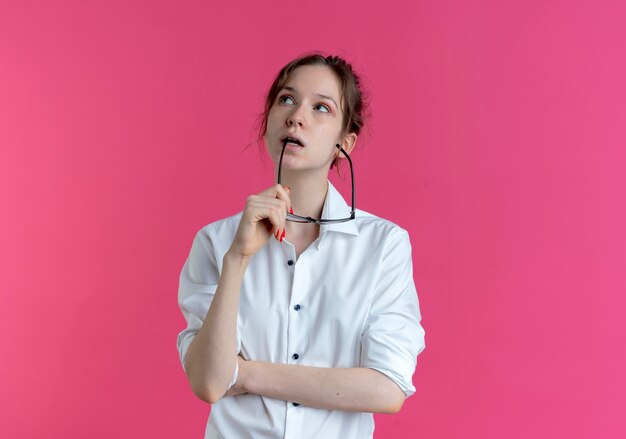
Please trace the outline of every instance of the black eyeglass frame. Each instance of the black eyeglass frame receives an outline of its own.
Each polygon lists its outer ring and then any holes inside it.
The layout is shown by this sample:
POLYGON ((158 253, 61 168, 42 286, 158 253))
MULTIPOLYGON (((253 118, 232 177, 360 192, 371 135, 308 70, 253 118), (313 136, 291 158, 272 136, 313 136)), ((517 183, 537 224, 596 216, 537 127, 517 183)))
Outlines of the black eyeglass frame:
MULTIPOLYGON (((294 222, 305 223, 327 224, 347 222, 355 219, 355 190, 353 166, 351 159, 344 149, 338 144, 334 145, 343 153, 348 160, 350 167, 352 191, 351 204, 351 212, 349 217, 337 219, 315 219, 308 216, 306 217, 294 214, 288 213, 287 214, 286 220, 294 222)), ((279 168, 278 172, 277 183, 281 185, 281 174, 282 162, 285 149, 288 142, 286 140, 284 143, 279 162, 279 168)))

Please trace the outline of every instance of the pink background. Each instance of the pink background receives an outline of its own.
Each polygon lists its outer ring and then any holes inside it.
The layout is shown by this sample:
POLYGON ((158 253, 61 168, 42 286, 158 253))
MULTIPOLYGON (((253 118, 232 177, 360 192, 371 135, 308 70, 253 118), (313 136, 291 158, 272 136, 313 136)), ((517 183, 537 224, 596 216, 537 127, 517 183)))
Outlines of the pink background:
MULTIPOLYGON (((174 340, 185 324, 177 306, 178 277, 196 231, 205 224, 242 210, 246 196, 272 184, 272 165, 257 154, 254 123, 264 95, 278 69, 292 58, 315 48, 346 56, 362 74, 372 98, 372 122, 354 154, 359 207, 395 222, 409 230, 427 345, 413 377, 417 390, 398 415, 376 415, 378 438, 555 438, 624 437, 626 397, 625 249, 626 197, 626 3, 622 1, 445 1, 431 2, 304 2, 5 1, 0 14, 0 274, 0 438, 200 438, 210 407, 193 396, 179 362, 174 340)), ((347 198, 347 183, 332 177, 347 198)))

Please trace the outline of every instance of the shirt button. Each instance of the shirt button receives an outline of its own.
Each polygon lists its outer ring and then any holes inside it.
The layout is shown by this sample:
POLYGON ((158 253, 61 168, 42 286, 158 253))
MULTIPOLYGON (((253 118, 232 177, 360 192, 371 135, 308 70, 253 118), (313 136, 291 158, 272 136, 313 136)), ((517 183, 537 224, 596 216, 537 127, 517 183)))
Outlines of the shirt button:
POLYGON ((294 306, 294 309, 297 311, 299 311, 301 308, 302 307, 298 304, 294 306))
POLYGON ((294 264, 294 261, 292 260, 288 260, 287 263, 290 267, 291 266, 294 264))
POLYGON ((292 403, 294 407, 295 405, 296 407, 300 405, 299 403, 294 403, 296 402, 292 403))
POLYGON ((299 358, 299 354, 298 353, 294 353, 292 356, 293 359, 297 360, 299 358))

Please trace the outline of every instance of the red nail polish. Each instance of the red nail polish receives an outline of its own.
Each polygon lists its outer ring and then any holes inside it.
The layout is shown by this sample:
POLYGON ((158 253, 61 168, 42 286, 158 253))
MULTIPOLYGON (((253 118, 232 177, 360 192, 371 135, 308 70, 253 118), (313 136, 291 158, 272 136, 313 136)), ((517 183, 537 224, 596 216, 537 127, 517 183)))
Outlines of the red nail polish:
POLYGON ((294 213, 292 207, 290 207, 290 214, 293 214, 294 213))
POLYGON ((280 238, 280 242, 282 243, 283 239, 284 238, 286 234, 286 230, 283 230, 283 232, 280 238))

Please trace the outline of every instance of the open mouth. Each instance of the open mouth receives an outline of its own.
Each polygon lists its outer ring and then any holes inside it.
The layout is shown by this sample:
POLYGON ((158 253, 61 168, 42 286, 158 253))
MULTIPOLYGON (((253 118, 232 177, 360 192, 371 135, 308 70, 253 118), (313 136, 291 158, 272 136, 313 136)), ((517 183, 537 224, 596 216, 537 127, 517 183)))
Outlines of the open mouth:
POLYGON ((298 139, 291 137, 288 136, 281 139, 281 143, 285 143, 295 145, 300 147, 304 147, 304 145, 298 139))

